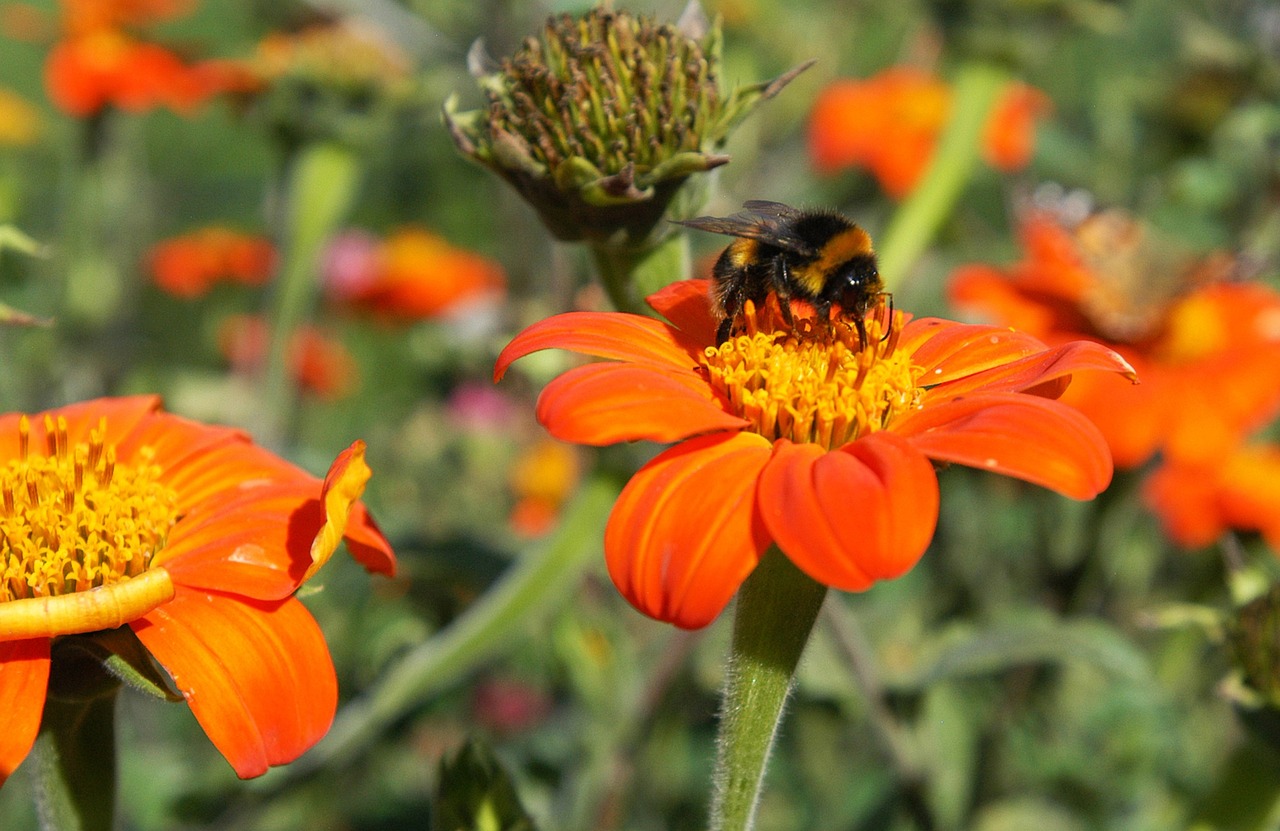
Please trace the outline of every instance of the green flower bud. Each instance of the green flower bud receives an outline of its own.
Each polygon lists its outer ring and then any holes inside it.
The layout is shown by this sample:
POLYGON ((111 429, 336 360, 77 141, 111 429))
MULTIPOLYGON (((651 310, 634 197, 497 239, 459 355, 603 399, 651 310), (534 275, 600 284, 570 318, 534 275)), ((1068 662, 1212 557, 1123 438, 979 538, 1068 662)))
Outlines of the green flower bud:
POLYGON ((775 94, 809 64, 799 66, 774 81, 738 88, 725 96, 719 86, 721 33, 718 19, 710 24, 694 2, 676 25, 660 24, 649 18, 599 6, 578 20, 564 14, 547 20, 541 40, 529 37, 516 53, 495 66, 473 51, 470 64, 489 103, 485 109, 459 113, 454 97, 446 103, 444 118, 460 151, 510 182, 535 208, 552 234, 562 240, 639 247, 653 243, 668 231, 658 223, 671 207, 675 219, 690 216, 701 207, 701 191, 685 192, 690 178, 730 161, 720 151, 732 129, 762 101, 775 94))

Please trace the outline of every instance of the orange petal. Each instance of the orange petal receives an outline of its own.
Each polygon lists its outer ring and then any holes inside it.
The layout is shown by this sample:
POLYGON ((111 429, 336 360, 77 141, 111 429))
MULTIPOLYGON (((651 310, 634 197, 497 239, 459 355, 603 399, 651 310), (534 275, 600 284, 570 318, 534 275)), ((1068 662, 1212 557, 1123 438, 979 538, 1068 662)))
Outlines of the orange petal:
POLYGON ((778 441, 772 459, 761 475, 759 493, 762 517, 778 545, 796 565, 820 583, 850 591, 864 590, 877 580, 897 577, 909 570, 928 547, 936 525, 939 501, 937 480, 929 460, 904 439, 891 434, 875 433, 830 453, 815 445, 778 441))
POLYGON ((609 573, 621 593, 643 614, 688 629, 699 628, 713 621, 754 568, 770 541, 756 510, 756 478, 770 456, 768 441, 751 433, 722 433, 691 439, 664 452, 640 469, 623 489, 612 511, 605 533, 605 551, 609 573))
POLYGON ((390 577, 396 576, 397 568, 397 561, 389 543, 362 503, 357 502, 352 505, 344 538, 351 556, 368 571, 390 577))
POLYGON ((961 378, 1029 356, 1044 352, 1047 348, 1045 344, 1029 335, 1002 327, 966 324, 933 318, 911 320, 904 329, 898 346, 913 353, 913 362, 925 370, 920 383, 931 386, 961 378))
POLYGON ((1167 463, 1159 466, 1144 478, 1142 490, 1143 499, 1160 520, 1165 534, 1177 544, 1187 548, 1196 548, 1210 545, 1226 531, 1228 523, 1219 504, 1220 472, 1216 464, 1208 468, 1197 465, 1167 463))
POLYGON ((565 441, 594 445, 644 439, 661 442, 673 442, 694 435, 716 431, 742 429, 748 422, 725 411, 705 380, 687 368, 677 370, 645 365, 610 363, 597 363, 573 368, 550 382, 538 397, 537 418, 553 436, 565 441))
POLYGON ((977 393, 927 405, 893 424, 892 430, 907 437, 913 446, 932 458, 998 472, 1044 486, 1076 499, 1090 499, 1109 485, 1112 474, 1111 456, 1101 433, 1082 413, 1055 401, 1021 393, 977 393))
POLYGON ((699 348, 714 344, 719 323, 711 311, 710 281, 702 278, 675 281, 647 298, 648 304, 679 330, 680 334, 686 337, 686 343, 699 348))
POLYGON ((320 629, 302 603, 291 598, 278 603, 247 603, 214 593, 182 591, 172 601, 131 626, 141 641, 170 675, 208 736, 242 779, 263 774, 269 766, 291 762, 318 741, 330 727, 336 707, 337 689, 333 665, 320 629))
POLYGON ((935 386, 928 392, 932 396, 948 396, 970 391, 1009 392, 1024 392, 1055 380, 1069 377, 1073 372, 1088 371, 1105 371, 1121 373, 1132 381, 1136 380, 1136 374, 1131 366, 1116 352, 1098 343, 1080 340, 1072 342, 935 386))
MULTIPOLYGON (((34 414, 29 417, 30 431, 30 447, 33 452, 45 453, 46 444, 45 415, 64 418, 67 423, 68 440, 71 445, 88 440, 89 431, 96 429, 102 418, 106 419, 106 442, 110 444, 124 442, 141 425, 160 409, 161 404, 159 396, 146 395, 129 397, 94 399, 34 414)), ((22 413, 8 413, 0 418, 0 458, 19 458, 18 426, 22 413)))
POLYGON ((690 351, 681 346, 673 329, 663 322, 639 315, 609 312, 570 312, 553 316, 530 326, 515 337, 500 354, 495 364, 494 381, 500 380, 514 360, 543 349, 556 348, 597 357, 652 365, 684 367, 692 366, 690 351))
POLYGON ((50 641, 47 637, 23 640, 0 642, 0 713, 4 713, 4 729, 0 731, 0 786, 6 780, 28 755, 38 734, 45 698, 50 666, 50 641))

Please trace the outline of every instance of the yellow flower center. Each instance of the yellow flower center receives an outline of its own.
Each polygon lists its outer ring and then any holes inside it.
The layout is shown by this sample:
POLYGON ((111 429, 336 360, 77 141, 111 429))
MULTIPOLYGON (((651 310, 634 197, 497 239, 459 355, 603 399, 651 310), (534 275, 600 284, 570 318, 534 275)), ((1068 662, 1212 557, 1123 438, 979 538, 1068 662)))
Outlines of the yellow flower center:
POLYGON ((24 415, 19 423, 19 455, 0 470, 0 603, 78 593, 127 581, 146 572, 155 553, 163 548, 170 530, 178 518, 176 493, 158 481, 160 470, 152 461, 155 452, 145 447, 136 466, 118 464, 115 446, 105 444, 105 418, 85 441, 69 447, 66 419, 46 417, 47 454, 29 452, 29 421, 24 415))
POLYGON ((750 429, 770 440, 785 438, 798 443, 815 443, 831 450, 868 433, 884 429, 896 416, 918 406, 925 390, 916 383, 922 371, 897 346, 904 319, 901 312, 886 316, 882 303, 866 321, 865 343, 850 323, 838 319, 829 326, 798 318, 790 328, 772 314, 761 320, 748 302, 745 332, 705 351, 702 361, 711 383, 729 402, 731 410, 752 423, 750 429))

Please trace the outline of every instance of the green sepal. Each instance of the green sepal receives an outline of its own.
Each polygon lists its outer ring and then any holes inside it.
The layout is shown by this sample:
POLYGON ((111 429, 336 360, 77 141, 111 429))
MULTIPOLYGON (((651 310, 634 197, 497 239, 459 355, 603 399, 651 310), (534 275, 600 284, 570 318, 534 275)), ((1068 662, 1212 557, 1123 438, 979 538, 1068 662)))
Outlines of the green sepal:
POLYGON ((64 639, 64 643, 69 642, 68 647, 77 649, 97 660, 111 677, 133 689, 153 697, 173 702, 180 702, 185 699, 180 692, 173 688, 168 678, 156 665, 149 653, 130 628, 125 626, 71 639, 64 639))
POLYGON ((667 159, 640 178, 649 181, 660 181, 666 179, 677 178, 708 171, 726 164, 730 161, 730 157, 722 154, 712 154, 700 152, 686 151, 674 155, 667 159))
POLYGON ((715 146, 723 144, 731 132, 763 102, 775 96, 793 80, 816 63, 816 59, 811 59, 771 80, 735 88, 727 98, 721 116, 708 132, 708 137, 715 146))
POLYGON ((535 831, 536 827, 520 801, 511 777, 486 745, 474 739, 468 741, 452 758, 444 757, 440 763, 438 796, 434 804, 432 828, 442 831, 535 831))

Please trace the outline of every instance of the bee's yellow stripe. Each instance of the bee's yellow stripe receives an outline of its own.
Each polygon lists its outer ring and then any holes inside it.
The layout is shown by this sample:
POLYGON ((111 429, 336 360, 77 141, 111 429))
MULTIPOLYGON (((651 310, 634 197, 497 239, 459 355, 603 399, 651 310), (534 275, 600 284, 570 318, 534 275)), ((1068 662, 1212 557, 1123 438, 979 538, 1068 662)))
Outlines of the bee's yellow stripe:
POLYGON ((870 236, 862 228, 855 226, 833 235, 822 248, 820 255, 813 267, 823 273, 829 272, 841 264, 861 254, 869 254, 873 252, 870 236))

